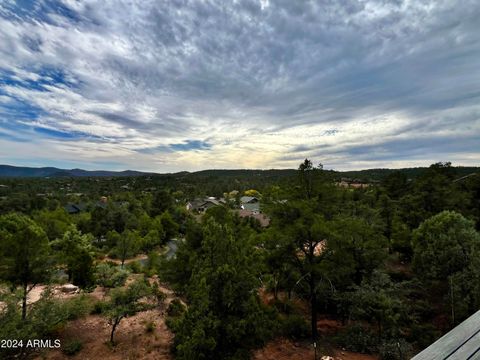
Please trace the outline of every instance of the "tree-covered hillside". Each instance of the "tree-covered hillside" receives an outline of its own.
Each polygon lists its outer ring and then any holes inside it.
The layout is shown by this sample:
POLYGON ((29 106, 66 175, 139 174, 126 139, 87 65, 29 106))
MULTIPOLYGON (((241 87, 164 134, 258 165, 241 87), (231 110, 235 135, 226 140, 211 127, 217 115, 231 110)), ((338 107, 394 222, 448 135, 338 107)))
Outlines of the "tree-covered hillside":
MULTIPOLYGON (((328 171, 306 159, 297 170, 215 170, 192 173, 120 177, 2 178, 0 184, 0 338, 14 337, 24 340, 57 336, 74 319, 96 319, 110 330, 102 349, 111 355, 121 347, 123 337, 115 335, 131 317, 147 314, 154 321, 166 321, 172 340, 168 343, 173 359, 249 359, 255 350, 276 339, 292 339, 301 348, 316 349, 323 354, 334 354, 337 349, 374 354, 382 359, 407 359, 480 308, 480 277, 478 273, 480 254, 480 176, 472 169, 452 167, 449 163, 436 163, 425 169, 367 171, 364 179, 359 174, 328 171), (29 295, 37 286, 57 288, 67 281, 81 292, 68 301, 60 300, 58 293, 45 291, 38 302, 30 303, 29 295), (210 199, 210 207, 197 209, 190 205, 199 199, 210 199), (259 210, 248 212, 248 201, 259 202, 259 210), (262 224, 256 217, 259 211, 268 221, 262 224), (169 303, 164 302, 167 288, 171 289, 169 303), (325 321, 336 325, 325 329, 325 321), (368 186, 357 186, 361 180, 368 186)), ((89 353, 90 339, 79 344, 72 342, 66 351, 89 353)), ((10 349, 1 355, 14 358, 26 354, 10 349)), ((155 326, 146 324, 148 333, 155 333, 155 326)))

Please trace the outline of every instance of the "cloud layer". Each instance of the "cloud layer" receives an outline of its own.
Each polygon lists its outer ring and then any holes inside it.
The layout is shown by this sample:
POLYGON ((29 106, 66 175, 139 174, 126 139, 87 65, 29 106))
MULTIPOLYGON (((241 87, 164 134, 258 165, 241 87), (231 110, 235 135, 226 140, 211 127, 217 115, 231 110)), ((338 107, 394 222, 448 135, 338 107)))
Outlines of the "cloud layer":
POLYGON ((131 168, 158 172, 212 168, 254 168, 295 167, 306 156, 335 169, 416 166, 443 160, 465 165, 478 165, 480 161, 480 5, 477 0, 454 1, 444 0, 417 1, 413 0, 313 1, 269 0, 219 1, 176 0, 165 2, 151 0, 123 1, 16 1, 6 0, 0 4, 0 163, 119 169, 131 168))

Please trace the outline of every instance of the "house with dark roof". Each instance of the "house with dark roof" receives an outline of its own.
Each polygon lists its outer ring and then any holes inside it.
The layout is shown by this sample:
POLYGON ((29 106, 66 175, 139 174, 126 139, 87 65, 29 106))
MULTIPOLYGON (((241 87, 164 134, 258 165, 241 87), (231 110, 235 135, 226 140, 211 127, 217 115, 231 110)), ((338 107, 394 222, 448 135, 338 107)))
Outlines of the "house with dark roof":
POLYGON ((240 199, 240 208, 243 210, 247 210, 253 213, 260 213, 260 201, 258 198, 250 196, 242 196, 240 199))
POLYGON ((197 198, 197 199, 187 202, 186 207, 187 210, 190 211, 204 212, 210 208, 216 206, 221 206, 225 204, 225 201, 222 199, 217 199, 213 197, 207 197, 209 198, 201 199, 197 198))
POLYGON ((70 214, 77 214, 85 210, 86 206, 83 204, 76 204, 70 203, 72 204, 68 204, 63 208, 70 214))

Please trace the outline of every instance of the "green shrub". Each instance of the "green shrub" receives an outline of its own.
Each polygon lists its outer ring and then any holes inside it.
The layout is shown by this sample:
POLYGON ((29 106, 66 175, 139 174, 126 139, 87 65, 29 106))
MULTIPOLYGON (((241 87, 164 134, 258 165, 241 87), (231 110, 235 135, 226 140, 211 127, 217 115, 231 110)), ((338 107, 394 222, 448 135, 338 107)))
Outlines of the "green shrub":
POLYGON ((167 317, 165 321, 166 326, 175 333, 177 330, 178 332, 179 325, 181 321, 181 318, 179 317, 167 317))
POLYGON ((359 325, 354 325, 349 327, 336 336, 336 340, 339 345, 351 351, 365 353, 369 353, 376 352, 377 348, 377 338, 373 332, 367 328, 359 325))
POLYGON ((65 344, 62 348, 63 353, 70 356, 75 354, 82 350, 83 345, 79 340, 75 339, 73 340, 71 340, 65 344))
POLYGON ((142 272, 143 271, 143 267, 140 263, 139 261, 133 261, 127 264, 127 269, 131 271, 133 273, 138 274, 142 272))
POLYGON ((184 306, 178 299, 174 299, 169 305, 167 311, 168 316, 171 317, 178 317, 182 315, 185 311, 185 307, 184 306))
POLYGON ((382 360, 406 360, 411 358, 412 354, 412 346, 403 339, 398 340, 390 339, 392 340, 387 340, 381 343, 379 347, 379 353, 382 360))
POLYGON ((157 284, 156 282, 152 284, 152 293, 155 297, 157 301, 158 306, 159 305, 163 304, 167 296, 165 293, 163 293, 159 287, 158 282, 157 284))
POLYGON ((302 316, 298 315, 291 315, 281 320, 281 330, 283 335, 295 339, 300 339, 307 338, 310 334, 310 330, 308 325, 306 321, 302 316))
POLYGON ((148 333, 152 333, 155 330, 156 326, 154 322, 153 321, 149 321, 149 323, 148 321, 145 327, 145 331, 148 333))
POLYGON ((96 283, 101 286, 105 288, 112 288, 122 286, 124 285, 129 274, 129 271, 123 269, 118 266, 106 263, 102 263, 97 265, 95 273, 96 283))
MULTIPOLYGON (((0 339, 14 339, 23 340, 24 344, 30 339, 47 339, 52 337, 60 331, 62 327, 72 315, 74 313, 79 313, 72 310, 71 305, 67 302, 53 298, 51 292, 47 289, 40 299, 29 307, 26 319, 22 321, 21 309, 18 305, 19 298, 14 295, 9 294, 1 299, 6 304, 6 308, 0 312, 0 339)), ((2 349, 0 352, 1 359, 18 358, 20 353, 18 348, 2 349)), ((27 355, 32 349, 23 348, 21 356, 27 355)), ((74 305, 73 310, 78 308, 74 305)))
POLYGON ((106 307, 106 303, 102 301, 97 301, 93 306, 91 310, 91 314, 102 314, 104 311, 106 307))
POLYGON ((411 333, 407 339, 411 342, 415 342, 416 346, 420 348, 425 348, 431 344, 442 335, 440 332, 433 324, 428 324, 416 323, 418 324, 413 324, 411 329, 411 333))
POLYGON ((64 305, 67 313, 67 320, 73 320, 85 316, 92 312, 93 305, 93 301, 89 296, 82 294, 82 295, 66 301, 64 305))
POLYGON ((274 302, 274 306, 278 311, 287 315, 295 314, 296 310, 296 309, 292 301, 287 299, 283 300, 278 299, 274 302))

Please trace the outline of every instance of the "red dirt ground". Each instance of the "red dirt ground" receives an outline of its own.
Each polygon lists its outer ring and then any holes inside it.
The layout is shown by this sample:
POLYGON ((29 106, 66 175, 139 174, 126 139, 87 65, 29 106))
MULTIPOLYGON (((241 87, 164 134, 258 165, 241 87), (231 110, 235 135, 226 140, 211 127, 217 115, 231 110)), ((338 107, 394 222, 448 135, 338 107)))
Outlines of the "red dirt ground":
MULTIPOLYGON (((37 356, 34 360, 65 360, 69 359, 84 360, 132 360, 136 359, 155 360, 173 360, 174 358, 170 353, 170 349, 173 339, 173 335, 165 324, 163 311, 158 309, 143 312, 131 317, 122 320, 115 335, 116 346, 112 348, 108 343, 110 328, 105 318, 99 315, 92 315, 70 322, 61 333, 61 341, 63 346, 73 339, 82 341, 83 346, 82 350, 74 356, 67 356, 59 350, 51 350, 37 356), (151 321, 155 322, 155 330, 150 333, 146 333, 146 324, 151 321)), ((280 338, 270 342, 264 348, 254 352, 252 360, 301 360, 314 358, 314 352, 309 342, 296 342, 286 339, 280 338)), ((378 357, 334 349, 327 352, 318 351, 317 356, 319 360, 325 355, 333 356, 334 360, 378 360, 378 357)), ((323 336, 335 330, 339 325, 335 320, 321 319, 319 323, 319 329, 323 336)))
MULTIPOLYGON (((314 351, 311 344, 303 342, 293 342, 287 339, 280 338, 268 343, 266 347, 255 352, 252 358, 254 360, 299 360, 314 359, 314 351)), ((320 360, 324 356, 332 356, 334 360, 378 360, 378 357, 370 355, 355 353, 338 349, 334 349, 333 351, 328 352, 317 351, 317 359, 320 360)))
POLYGON ((60 338, 63 346, 73 339, 82 341, 83 346, 82 350, 74 356, 68 356, 57 350, 50 351, 35 358, 39 360, 63 360, 67 359, 90 360, 131 360, 137 359, 156 360, 169 360, 174 358, 170 355, 170 347, 173 336, 165 324, 162 314, 157 310, 150 310, 122 320, 115 334, 116 346, 112 348, 108 343, 111 328, 104 317, 97 315, 93 315, 70 322, 63 331, 60 338), (155 328, 153 332, 147 333, 145 324, 151 321, 155 323, 155 328))
MULTIPOLYGON (((173 335, 166 325, 164 312, 169 303, 176 297, 173 291, 160 283, 160 288, 167 296, 165 301, 166 305, 161 308, 145 311, 122 320, 115 334, 115 341, 117 345, 112 348, 108 342, 111 328, 106 319, 100 315, 92 315, 69 322, 61 332, 60 339, 63 347, 72 340, 79 340, 83 345, 82 351, 73 356, 66 356, 60 349, 49 350, 37 355, 34 360, 65 360, 69 359, 84 360, 135 360, 139 359, 152 360, 173 360, 174 358, 170 351, 173 339, 173 335), (146 332, 146 325, 149 321, 155 323, 155 329, 151 332, 146 332)), ((295 342, 281 337, 270 342, 262 349, 255 351, 252 357, 253 360, 295 360, 314 359, 314 352, 312 346, 307 342, 295 342)), ((332 356, 334 360, 378 360, 378 357, 350 352, 332 348, 326 350, 319 347, 316 358, 320 360, 323 356, 332 356)), ((317 323, 320 335, 325 340, 343 326, 341 323, 333 319, 320 318, 317 323)), ((100 287, 89 295, 99 300, 105 297, 105 293, 100 287)), ((267 303, 272 300, 270 294, 261 293, 263 300, 267 303)), ((156 277, 150 281, 158 282, 156 277)))
MULTIPOLYGON (((169 360, 173 358, 169 351, 173 340, 173 335, 165 323, 164 311, 174 297, 173 291, 160 283, 160 290, 166 294, 165 305, 160 308, 142 312, 122 320, 115 333, 116 346, 112 348, 108 342, 111 328, 105 317, 98 315, 92 315, 69 322, 61 332, 60 338, 63 348, 69 341, 78 340, 83 344, 82 350, 74 356, 68 356, 62 353, 61 349, 47 351, 34 358, 38 360, 63 360, 67 359, 90 360, 132 360, 136 359, 157 360, 169 360), (155 329, 151 332, 146 332, 146 325, 149 321, 154 323, 155 329)), ((98 300, 104 298, 104 291, 98 286, 90 295, 98 300)), ((156 277, 151 281, 157 281, 156 277)))

